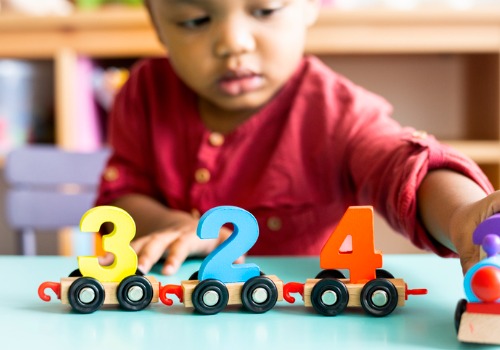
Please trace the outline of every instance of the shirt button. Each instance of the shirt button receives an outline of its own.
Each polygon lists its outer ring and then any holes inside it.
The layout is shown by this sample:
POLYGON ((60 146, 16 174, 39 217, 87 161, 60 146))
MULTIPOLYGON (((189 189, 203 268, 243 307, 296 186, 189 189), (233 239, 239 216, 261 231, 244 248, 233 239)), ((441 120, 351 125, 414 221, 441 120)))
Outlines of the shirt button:
POLYGON ((421 130, 417 130, 412 133, 412 136, 417 139, 426 139, 428 135, 426 131, 421 130))
POLYGON ((119 172, 117 168, 113 166, 108 166, 104 171, 103 176, 105 180, 109 182, 116 181, 119 177, 119 172))
POLYGON ((220 133, 216 132, 212 132, 209 136, 209 142, 212 146, 217 147, 219 147, 223 145, 225 140, 224 136, 220 133))
POLYGON ((282 226, 282 222, 280 218, 275 216, 271 217, 267 220, 267 227, 272 231, 278 231, 280 230, 282 226))
POLYGON ((195 174, 195 178, 196 182, 201 183, 207 183, 210 179, 210 173, 208 169, 204 168, 199 168, 201 169, 196 170, 195 174))

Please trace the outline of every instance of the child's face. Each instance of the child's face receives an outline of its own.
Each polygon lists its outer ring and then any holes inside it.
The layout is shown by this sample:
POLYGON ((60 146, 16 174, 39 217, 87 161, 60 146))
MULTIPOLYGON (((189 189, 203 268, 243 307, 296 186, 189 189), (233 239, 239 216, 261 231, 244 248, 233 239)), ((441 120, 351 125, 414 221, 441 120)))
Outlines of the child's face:
POLYGON ((229 111, 256 110, 267 102, 283 85, 294 72, 303 54, 307 27, 315 21, 318 9, 317 0, 149 0, 149 7, 160 38, 166 47, 173 66, 179 76, 189 86, 203 99, 221 109, 229 111))

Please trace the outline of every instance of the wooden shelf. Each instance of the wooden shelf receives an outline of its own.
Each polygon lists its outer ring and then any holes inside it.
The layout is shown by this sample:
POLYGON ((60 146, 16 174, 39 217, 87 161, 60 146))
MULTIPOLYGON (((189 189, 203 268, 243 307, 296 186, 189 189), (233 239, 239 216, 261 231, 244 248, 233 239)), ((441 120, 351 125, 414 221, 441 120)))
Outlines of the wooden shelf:
POLYGON ((378 10, 347 11, 329 10, 323 10, 315 27, 311 28, 307 48, 310 52, 319 53, 359 53, 363 54, 380 53, 458 53, 463 52, 472 53, 497 52, 500 46, 500 8, 493 9, 479 9, 471 11, 457 11, 441 9, 423 9, 412 11, 378 10))
POLYGON ((55 57, 61 48, 70 48, 81 54, 96 57, 110 57, 156 55, 164 52, 154 33, 145 11, 141 9, 119 9, 76 12, 68 16, 33 17, 14 14, 8 14, 0 15, 0 56, 20 58, 46 58, 55 57))
POLYGON ((446 140, 442 142, 451 146, 475 160, 477 162, 483 164, 498 164, 500 161, 500 141, 468 140, 470 141, 456 140, 446 140))
MULTIPOLYGON (((500 45, 500 10, 490 10, 486 9, 470 11, 434 10, 402 11, 380 10, 346 11, 323 9, 316 25, 310 30, 306 48, 309 53, 364 53, 415 53, 498 52, 500 45)), ((68 16, 52 17, 36 17, 11 14, 0 14, 0 56, 5 57, 28 58, 53 57, 61 47, 69 47, 82 54, 100 57, 158 55, 164 52, 155 35, 145 10, 141 9, 114 8, 106 10, 76 12, 68 16)))

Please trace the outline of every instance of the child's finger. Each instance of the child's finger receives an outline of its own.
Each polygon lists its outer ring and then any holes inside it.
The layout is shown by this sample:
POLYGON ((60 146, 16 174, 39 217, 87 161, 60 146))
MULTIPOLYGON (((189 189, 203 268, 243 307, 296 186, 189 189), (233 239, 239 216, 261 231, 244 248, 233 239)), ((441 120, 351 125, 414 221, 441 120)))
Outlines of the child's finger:
POLYGON ((192 246, 189 239, 181 236, 181 237, 172 243, 169 249, 168 255, 162 270, 162 273, 166 275, 172 275, 176 273, 181 265, 186 259, 190 255, 192 246))
POLYGON ((157 261, 161 258, 163 254, 169 247, 173 240, 177 238, 177 235, 173 234, 160 234, 156 235, 151 235, 149 240, 145 243, 141 249, 138 254, 138 262, 139 268, 142 272, 147 273, 157 261))
POLYGON ((242 256, 238 258, 234 263, 236 264, 240 264, 244 263, 245 259, 245 256, 242 256))
POLYGON ((132 248, 133 248, 136 253, 138 253, 142 250, 143 246, 147 243, 149 237, 147 236, 146 236, 133 240, 130 244, 132 248))
POLYGON ((111 253, 107 252, 106 251, 104 256, 99 256, 98 259, 100 265, 104 266, 108 266, 112 264, 114 260, 114 255, 111 253))

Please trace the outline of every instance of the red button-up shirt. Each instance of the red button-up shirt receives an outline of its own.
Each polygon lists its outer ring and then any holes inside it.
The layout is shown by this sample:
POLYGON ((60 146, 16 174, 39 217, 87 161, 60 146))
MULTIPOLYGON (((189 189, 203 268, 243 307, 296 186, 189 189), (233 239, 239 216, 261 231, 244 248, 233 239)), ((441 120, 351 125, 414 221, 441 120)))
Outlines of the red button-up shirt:
POLYGON ((105 204, 127 193, 141 193, 152 197, 169 207, 202 214, 213 206, 234 205, 247 209, 257 217, 260 230, 259 240, 248 253, 271 255, 317 255, 349 205, 371 205, 388 220, 392 227, 406 236, 418 247, 430 249, 441 255, 451 254, 448 250, 433 241, 417 219, 416 190, 428 171, 437 168, 448 168, 464 174, 474 180, 488 193, 493 187, 475 163, 450 148, 440 144, 432 136, 401 126, 390 117, 391 107, 384 99, 367 91, 334 72, 314 57, 306 57, 290 80, 275 97, 255 115, 227 135, 214 134, 203 125, 197 109, 197 97, 176 75, 166 58, 144 60, 134 68, 129 80, 117 97, 110 124, 110 141, 114 152, 104 173, 97 204, 105 204))

